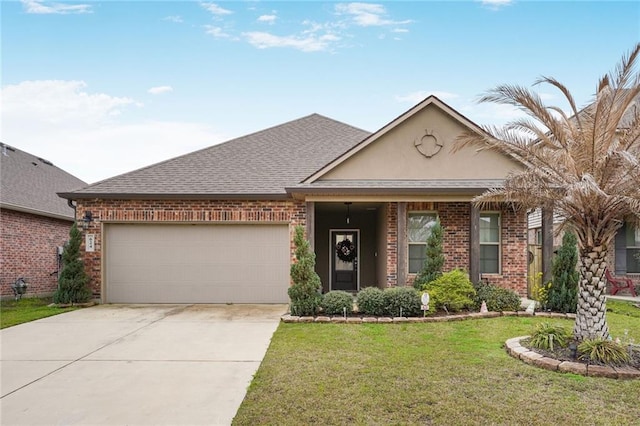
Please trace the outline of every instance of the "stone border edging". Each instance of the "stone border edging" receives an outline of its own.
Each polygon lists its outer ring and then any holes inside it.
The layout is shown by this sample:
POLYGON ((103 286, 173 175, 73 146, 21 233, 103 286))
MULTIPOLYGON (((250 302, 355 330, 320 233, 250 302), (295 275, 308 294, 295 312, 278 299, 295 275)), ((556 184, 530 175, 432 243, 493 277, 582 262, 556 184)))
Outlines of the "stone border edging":
POLYGON ((322 316, 294 316, 287 314, 282 316, 281 321, 287 323, 351 323, 355 324, 368 323, 417 323, 440 322, 457 321, 467 319, 492 318, 503 316, 520 316, 533 317, 531 316, 568 319, 575 319, 575 314, 569 314, 543 312, 532 314, 525 311, 507 311, 503 312, 469 313, 431 317, 365 317, 322 316))
POLYGON ((568 361, 562 361, 552 358, 546 357, 525 347, 521 346, 520 341, 531 336, 522 336, 509 339, 505 342, 505 349, 509 355, 526 363, 543 369, 565 373, 571 373, 584 376, 599 377, 604 377, 614 379, 640 379, 640 370, 630 366, 618 367, 594 365, 568 361))

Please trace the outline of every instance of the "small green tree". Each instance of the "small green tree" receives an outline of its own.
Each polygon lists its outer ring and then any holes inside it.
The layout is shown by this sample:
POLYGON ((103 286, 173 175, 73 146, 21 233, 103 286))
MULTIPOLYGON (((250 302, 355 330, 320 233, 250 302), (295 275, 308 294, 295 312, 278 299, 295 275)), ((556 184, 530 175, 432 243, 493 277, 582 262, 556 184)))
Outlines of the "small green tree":
POLYGON ((291 265, 290 274, 293 284, 288 290, 288 294, 291 300, 291 314, 300 316, 313 315, 317 312, 319 306, 322 298, 319 292, 321 288, 321 282, 319 277, 315 271, 315 254, 311 251, 309 242, 304 237, 304 230, 302 226, 296 226, 295 231, 294 239, 296 262, 291 265))
POLYGON ((577 239, 573 232, 568 231, 563 235, 562 245, 553 261, 552 270, 553 280, 548 292, 548 300, 547 307, 553 311, 565 313, 570 312, 575 314, 577 307, 577 294, 580 275, 576 268, 578 260, 577 239))
POLYGON ((66 245, 63 254, 63 267, 60 273, 58 281, 58 288, 53 296, 54 303, 66 304, 75 303, 83 303, 90 300, 92 293, 88 285, 89 279, 85 272, 80 250, 81 240, 81 234, 74 222, 70 232, 70 239, 66 245))
POLYGON ((422 290, 424 286, 433 281, 442 275, 442 270, 445 259, 443 252, 443 229, 439 219, 437 219, 434 225, 431 227, 429 236, 426 242, 426 256, 422 269, 416 277, 414 281, 414 287, 418 290, 422 290))

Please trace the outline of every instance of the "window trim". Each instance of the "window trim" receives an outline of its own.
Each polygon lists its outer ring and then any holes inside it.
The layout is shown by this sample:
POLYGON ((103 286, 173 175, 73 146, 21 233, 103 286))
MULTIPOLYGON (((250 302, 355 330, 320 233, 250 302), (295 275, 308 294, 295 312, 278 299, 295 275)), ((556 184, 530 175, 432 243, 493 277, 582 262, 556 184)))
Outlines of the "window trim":
POLYGON ((410 215, 426 215, 430 214, 434 216, 436 221, 440 219, 437 211, 431 210, 412 210, 407 212, 406 221, 407 225, 406 228, 407 238, 406 236, 407 246, 406 248, 407 252, 406 260, 407 274, 413 276, 417 275, 421 271, 413 272, 410 271, 410 257, 409 255, 410 251, 409 249, 411 245, 419 245, 425 247, 426 251, 426 241, 422 242, 413 242, 409 241, 409 228, 408 224, 410 215))
MULTIPOLYGON (((630 232, 629 228, 633 229, 630 231, 636 233, 640 231, 640 224, 636 224, 630 221, 625 221, 625 233, 630 232)), ((628 259, 629 254, 627 253, 631 250, 636 250, 640 253, 640 245, 629 246, 627 242, 626 235, 625 236, 625 253, 628 259)), ((631 275, 640 275, 640 270, 636 271, 629 271, 629 264, 626 267, 626 274, 631 275)), ((635 241, 636 243, 639 241, 635 241)))
MULTIPOLYGON (((484 272, 480 271, 481 275, 502 275, 502 212, 494 210, 488 210, 486 211, 481 211, 479 214, 479 220, 481 220, 483 215, 498 215, 498 242, 494 242, 484 243, 479 239, 479 244, 481 248, 483 245, 492 246, 498 246, 498 272, 484 272)), ((481 264, 480 259, 477 260, 482 268, 481 264)), ((480 224, 478 224, 478 229, 480 228, 480 224)))

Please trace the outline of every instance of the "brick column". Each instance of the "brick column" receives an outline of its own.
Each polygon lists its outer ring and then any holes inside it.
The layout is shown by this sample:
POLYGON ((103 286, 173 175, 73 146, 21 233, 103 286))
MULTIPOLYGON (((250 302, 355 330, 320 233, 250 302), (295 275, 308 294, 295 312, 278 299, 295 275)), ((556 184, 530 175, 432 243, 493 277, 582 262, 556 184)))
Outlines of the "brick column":
POLYGON ((479 229, 480 211, 473 203, 470 204, 469 243, 469 271, 470 279, 474 284, 480 281, 480 233, 479 229))
POLYGON ((397 284, 399 286, 407 286, 407 259, 408 251, 406 227, 407 221, 407 202, 398 202, 397 205, 397 275, 398 279, 397 284))
POLYGON ((386 203, 387 215, 387 233, 386 237, 387 251, 387 257, 386 262, 387 266, 386 287, 392 287, 398 285, 398 272, 397 268, 398 260, 397 256, 398 242, 398 229, 397 227, 398 223, 397 218, 398 216, 397 203, 393 202, 386 203))

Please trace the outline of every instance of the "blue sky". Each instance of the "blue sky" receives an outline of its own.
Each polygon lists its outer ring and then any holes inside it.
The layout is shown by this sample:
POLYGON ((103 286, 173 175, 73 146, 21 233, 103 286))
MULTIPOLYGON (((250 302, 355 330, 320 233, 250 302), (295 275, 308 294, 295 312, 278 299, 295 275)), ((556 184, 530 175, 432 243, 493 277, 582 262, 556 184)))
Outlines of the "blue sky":
MULTIPOLYGON (((513 109, 475 102, 483 92, 503 82, 530 86, 540 74, 556 77, 570 88, 581 106, 590 101, 599 77, 612 69, 622 55, 640 40, 640 2, 532 1, 416 1, 412 2, 236 1, 200 2, 182 1, 2 1, 2 142, 49 160, 85 181, 93 182, 316 112, 373 132, 427 96, 433 93, 478 124, 502 124, 519 113, 513 109)), ((549 87, 536 88, 551 105, 561 99, 549 87)))

